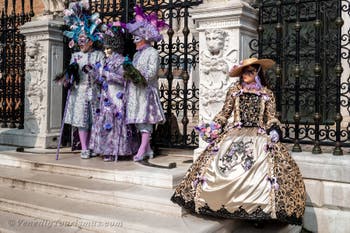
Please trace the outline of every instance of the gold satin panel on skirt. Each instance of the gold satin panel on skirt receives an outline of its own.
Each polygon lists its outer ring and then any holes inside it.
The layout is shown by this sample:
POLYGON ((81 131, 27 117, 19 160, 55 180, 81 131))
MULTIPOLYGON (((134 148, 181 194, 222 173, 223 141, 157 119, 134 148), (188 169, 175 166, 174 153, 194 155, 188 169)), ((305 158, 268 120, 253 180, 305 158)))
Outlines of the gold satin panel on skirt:
POLYGON ((204 174, 206 178, 206 185, 202 185, 200 197, 196 202, 196 207, 202 207, 206 203, 212 210, 217 211, 224 205, 230 213, 241 207, 249 213, 255 211, 257 205, 261 206, 264 212, 268 213, 272 212, 272 204, 275 200, 271 200, 271 190, 269 182, 266 178, 266 174, 269 174, 269 169, 271 166, 267 153, 264 151, 263 146, 267 141, 267 136, 257 136, 257 128, 233 129, 222 141, 220 145, 220 149, 204 174), (225 156, 229 150, 231 145, 236 143, 244 143, 248 150, 252 150, 253 160, 253 165, 249 170, 245 170, 242 158, 244 153, 235 152, 232 157, 238 156, 230 163, 235 165, 231 168, 227 168, 226 172, 222 172, 223 165, 221 161, 225 156))

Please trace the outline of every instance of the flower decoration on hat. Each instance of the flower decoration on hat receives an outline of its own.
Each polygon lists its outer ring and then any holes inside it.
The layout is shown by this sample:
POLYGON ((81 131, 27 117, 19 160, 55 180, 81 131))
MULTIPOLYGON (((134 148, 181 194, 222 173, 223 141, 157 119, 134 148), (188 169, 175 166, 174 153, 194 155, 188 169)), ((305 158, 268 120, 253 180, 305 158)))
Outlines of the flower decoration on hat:
POLYGON ((105 26, 100 18, 99 13, 95 13, 91 15, 89 12, 90 7, 88 1, 84 0, 83 1, 75 2, 70 4, 69 8, 64 10, 64 18, 65 24, 69 26, 70 30, 63 31, 63 34, 72 40, 69 43, 69 47, 72 48, 78 43, 82 44, 90 40, 94 42, 97 41, 102 41, 103 37, 101 32, 105 26))
POLYGON ((161 31, 167 29, 170 25, 166 24, 164 20, 159 20, 157 15, 155 12, 148 14, 144 13, 142 9, 139 5, 136 5, 134 9, 135 13, 135 19, 129 23, 126 24, 126 27, 129 32, 135 36, 138 36, 148 41, 153 41, 158 42, 162 40, 163 38, 161 31))

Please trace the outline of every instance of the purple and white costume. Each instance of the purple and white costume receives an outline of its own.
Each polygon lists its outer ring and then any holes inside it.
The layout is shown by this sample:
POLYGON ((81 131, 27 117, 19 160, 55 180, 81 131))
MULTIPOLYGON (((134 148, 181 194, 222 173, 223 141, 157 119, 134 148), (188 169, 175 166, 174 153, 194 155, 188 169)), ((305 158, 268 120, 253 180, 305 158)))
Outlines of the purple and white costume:
POLYGON ((85 65, 89 65, 94 64, 98 62, 104 63, 104 53, 101 51, 94 51, 85 53, 81 52, 77 52, 72 54, 71 63, 75 61, 79 64, 79 72, 80 80, 79 84, 72 87, 71 94, 68 103, 66 116, 64 120, 65 123, 76 127, 81 128, 88 130, 90 129, 93 122, 92 115, 98 106, 98 102, 96 98, 100 91, 99 87, 91 76, 82 71, 82 69, 85 65))
POLYGON ((125 97, 126 84, 123 77, 123 69, 122 65, 124 60, 123 56, 117 53, 114 53, 106 59, 106 65, 101 65, 98 71, 99 75, 99 80, 102 85, 99 108, 97 108, 94 116, 95 121, 92 130, 90 142, 90 149, 93 149, 95 153, 106 155, 120 156, 125 155, 131 155, 137 152, 139 142, 134 125, 125 125, 125 103, 127 100, 125 97))
POLYGON ((147 86, 138 85, 128 81, 127 99, 126 118, 126 124, 153 124, 164 123, 165 119, 164 113, 162 107, 159 96, 158 85, 159 54, 157 50, 150 46, 146 46, 134 54, 133 64, 136 69, 140 71, 140 72, 148 82, 147 86))

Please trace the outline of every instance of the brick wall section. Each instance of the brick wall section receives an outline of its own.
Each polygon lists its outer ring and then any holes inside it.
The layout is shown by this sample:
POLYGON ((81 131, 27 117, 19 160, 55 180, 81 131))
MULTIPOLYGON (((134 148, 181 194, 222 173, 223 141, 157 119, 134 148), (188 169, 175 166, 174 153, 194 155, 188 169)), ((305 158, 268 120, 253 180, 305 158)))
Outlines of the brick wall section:
MULTIPOLYGON (((42 1, 43 0, 33 0, 33 9, 35 16, 37 16, 42 14, 44 10, 44 5, 42 1)), ((21 13, 22 9, 21 0, 16 0, 16 14, 21 13)), ((30 11, 30 1, 28 0, 24 0, 25 4, 25 13, 26 13, 30 11)), ((8 0, 8 14, 11 14, 12 12, 12 0, 8 0)), ((3 9, 4 9, 5 1, 6 0, 0 0, 0 14, 3 9)))

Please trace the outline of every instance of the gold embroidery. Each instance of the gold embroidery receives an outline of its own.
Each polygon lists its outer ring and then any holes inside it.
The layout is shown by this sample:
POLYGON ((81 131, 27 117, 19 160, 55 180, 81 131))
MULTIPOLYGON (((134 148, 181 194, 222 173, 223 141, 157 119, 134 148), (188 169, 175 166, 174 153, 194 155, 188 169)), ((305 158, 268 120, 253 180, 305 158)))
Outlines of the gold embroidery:
POLYGON ((277 181, 279 185, 279 189, 275 192, 276 212, 283 211, 283 210, 290 216, 296 214, 296 218, 303 216, 304 212, 306 197, 305 186, 299 169, 296 163, 289 153, 284 145, 280 143, 275 143, 273 152, 271 155, 273 159, 274 163, 274 174, 277 178, 277 181))

